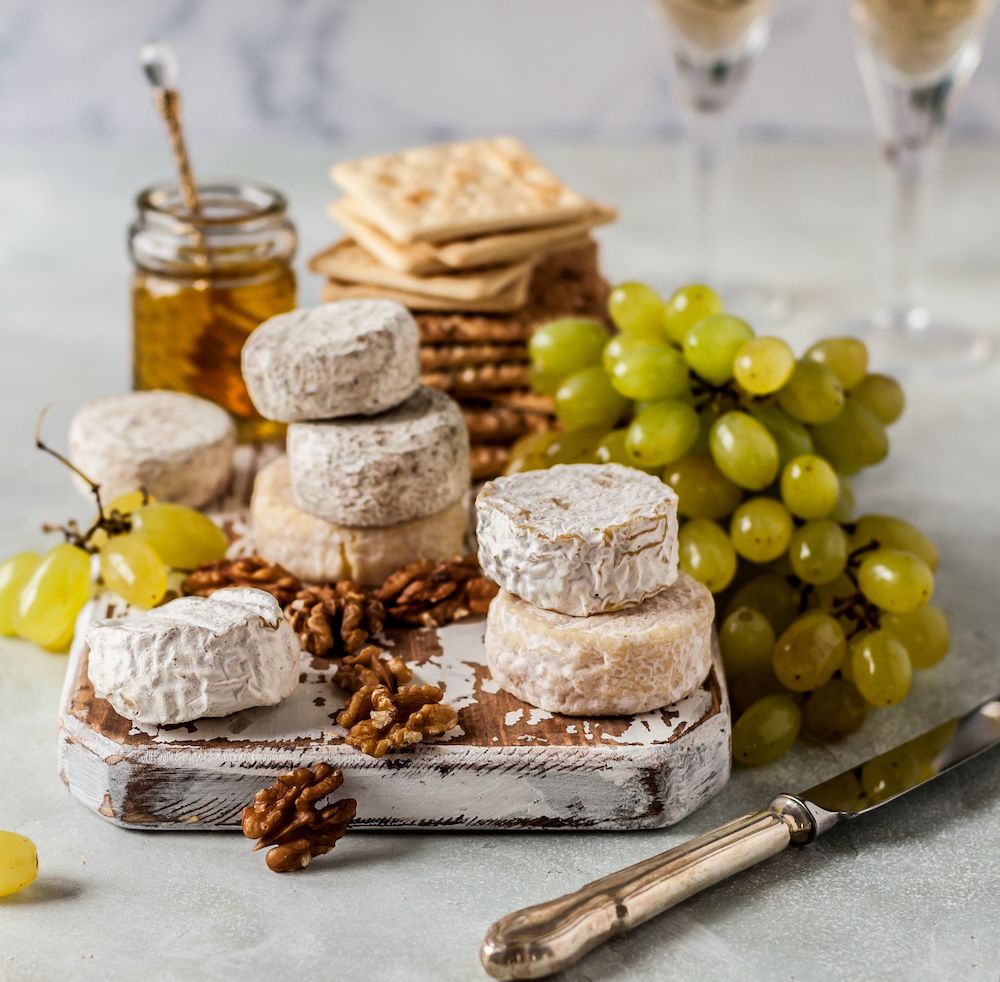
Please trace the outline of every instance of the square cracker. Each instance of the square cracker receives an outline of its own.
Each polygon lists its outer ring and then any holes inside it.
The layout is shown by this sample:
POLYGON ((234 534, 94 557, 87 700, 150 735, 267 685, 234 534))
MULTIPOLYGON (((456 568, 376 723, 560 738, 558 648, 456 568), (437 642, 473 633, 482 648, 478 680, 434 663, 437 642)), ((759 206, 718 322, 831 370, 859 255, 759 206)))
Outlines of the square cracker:
POLYGON ((413 311, 494 313, 510 313, 520 309, 527 301, 530 276, 523 282, 494 297, 475 300, 460 300, 444 299, 389 287, 367 286, 328 278, 321 291, 321 297, 324 302, 361 298, 383 298, 395 300, 413 311))
POLYGON ((565 222, 588 213, 590 202, 564 185, 529 153, 521 142, 511 137, 499 137, 410 149, 392 154, 339 163, 331 168, 331 179, 363 209, 368 218, 398 243, 446 241, 475 234, 565 222))

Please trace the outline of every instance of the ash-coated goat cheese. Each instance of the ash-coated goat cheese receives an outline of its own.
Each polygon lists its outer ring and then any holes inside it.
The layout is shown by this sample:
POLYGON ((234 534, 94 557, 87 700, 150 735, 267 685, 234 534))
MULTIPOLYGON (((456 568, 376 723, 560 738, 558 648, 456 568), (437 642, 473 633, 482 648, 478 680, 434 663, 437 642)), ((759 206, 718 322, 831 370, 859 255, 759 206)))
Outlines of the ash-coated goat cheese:
POLYGON ((294 499, 301 509, 321 518, 348 526, 379 527, 424 518, 462 499, 470 482, 468 432, 459 406, 447 394, 422 386, 409 400, 389 412, 376 416, 291 424, 287 436, 287 449, 294 499))
POLYGON ((671 704, 692 692, 706 678, 711 665, 714 604, 709 590, 682 572, 671 587, 630 608, 580 618, 536 607, 502 590, 489 607, 485 637, 485 648, 491 673, 500 686, 521 700, 548 711, 572 715, 618 715, 644 712, 671 704))
POLYGON ((507 591, 535 605, 565 614, 583 616, 632 606, 668 587, 677 578, 677 495, 658 478, 618 464, 574 464, 501 477, 484 485, 476 501, 479 561, 487 576, 507 591))
POLYGON ((270 318, 251 333, 242 350, 242 372, 253 404, 266 419, 287 422, 376 414, 395 407, 411 396, 419 385, 419 339, 416 321, 403 305, 386 299, 357 299, 299 309, 270 318))
POLYGON ((349 579, 363 585, 380 585, 391 572, 418 559, 443 560, 464 552, 468 528, 468 516, 465 503, 460 500, 426 517, 383 528, 350 527, 329 522, 301 510, 293 500, 287 459, 282 456, 263 468, 256 478, 250 509, 252 538, 255 550, 270 560, 279 563, 301 579, 314 582, 349 579))
POLYGON ((256 589, 235 588, 218 591, 210 597, 182 597, 147 612, 134 612, 124 617, 96 622, 88 629, 89 674, 95 688, 123 717, 144 723, 162 725, 225 715, 252 707, 274 705, 290 695, 299 682, 301 646, 273 596, 256 589))
MULTIPOLYGON (((204 506, 222 493, 229 482, 236 439, 235 428, 227 412, 205 399, 173 391, 151 390, 101 398, 84 405, 75 415, 69 428, 69 456, 74 464, 101 487, 102 498, 106 504, 124 492, 144 488, 159 500, 195 507, 204 506)), ((89 495, 86 483, 77 478, 76 485, 89 495)))

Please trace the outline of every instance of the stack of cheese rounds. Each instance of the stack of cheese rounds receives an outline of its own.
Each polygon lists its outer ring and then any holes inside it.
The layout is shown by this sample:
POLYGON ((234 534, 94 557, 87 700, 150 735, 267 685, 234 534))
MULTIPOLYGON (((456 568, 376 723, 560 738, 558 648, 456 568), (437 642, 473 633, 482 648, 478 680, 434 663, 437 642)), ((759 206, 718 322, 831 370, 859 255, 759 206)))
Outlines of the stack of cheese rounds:
POLYGON ((479 558, 485 573, 502 588, 488 610, 486 649, 491 672, 500 685, 523 701, 548 711, 577 715, 615 715, 645 712, 674 702, 692 692, 707 676, 711 663, 714 604, 709 590, 677 570, 677 495, 656 477, 616 464, 576 464, 512 475, 486 484, 477 498, 479 558))
POLYGON ((297 310, 270 318, 251 335, 243 349, 243 374, 254 405, 265 418, 288 423, 287 453, 263 469, 256 479, 251 506, 252 535, 257 550, 303 579, 317 581, 352 579, 364 585, 381 583, 392 570, 420 558, 442 560, 463 550, 467 522, 463 498, 470 480, 468 434, 459 406, 447 395, 421 385, 416 322, 403 305, 387 299, 357 299, 297 310))

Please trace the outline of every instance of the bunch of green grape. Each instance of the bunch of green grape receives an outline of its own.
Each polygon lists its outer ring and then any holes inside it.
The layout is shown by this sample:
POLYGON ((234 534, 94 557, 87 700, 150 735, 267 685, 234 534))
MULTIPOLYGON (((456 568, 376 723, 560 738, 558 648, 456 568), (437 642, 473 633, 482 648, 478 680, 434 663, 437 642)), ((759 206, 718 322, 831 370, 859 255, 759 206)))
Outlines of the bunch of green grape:
POLYGON ((612 290, 608 311, 618 333, 593 320, 562 318, 540 327, 529 342, 534 389, 553 396, 561 429, 528 435, 512 447, 508 473, 576 462, 619 462, 660 476, 678 494, 680 566, 718 596, 720 644, 736 718, 733 734, 734 759, 745 764, 762 764, 784 753, 802 732, 818 740, 840 739, 860 727, 870 709, 898 704, 909 691, 912 670, 930 668, 946 654, 949 642, 947 619, 930 600, 938 552, 926 537, 902 519, 872 514, 855 519, 850 476, 885 459, 889 449, 886 428, 902 414, 905 398, 896 380, 868 370, 868 351, 862 341, 845 336, 820 340, 798 359, 784 339, 756 335, 745 321, 724 311, 719 295, 702 284, 682 287, 665 301, 647 285, 630 281, 612 290))
POLYGON ((190 569, 223 557, 229 544, 224 532, 202 513, 182 505, 160 502, 137 490, 120 496, 82 533, 72 523, 63 529, 65 540, 42 555, 29 551, 21 552, 0 563, 0 636, 19 636, 53 652, 66 652, 72 640, 78 615, 95 590, 95 579, 134 607, 149 609, 162 601, 167 592, 170 569, 190 569))

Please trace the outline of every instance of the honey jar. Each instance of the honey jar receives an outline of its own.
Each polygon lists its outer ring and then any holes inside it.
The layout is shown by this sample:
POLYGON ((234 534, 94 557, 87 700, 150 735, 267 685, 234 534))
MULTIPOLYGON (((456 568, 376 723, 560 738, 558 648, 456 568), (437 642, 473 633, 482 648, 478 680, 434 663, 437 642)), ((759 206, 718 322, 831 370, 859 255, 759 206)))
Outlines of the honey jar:
POLYGON ((168 389, 190 393, 215 401, 234 416, 242 442, 256 442, 281 437, 285 427, 262 419, 253 408, 241 375, 240 358, 245 339, 263 320, 296 307, 296 278, 291 264, 298 243, 295 229, 286 212, 286 199, 276 190, 252 181, 215 182, 199 187, 199 211, 191 216, 176 185, 167 183, 151 186, 137 196, 138 215, 129 232, 129 249, 135 267, 132 282, 133 334, 133 380, 135 389, 168 389))

